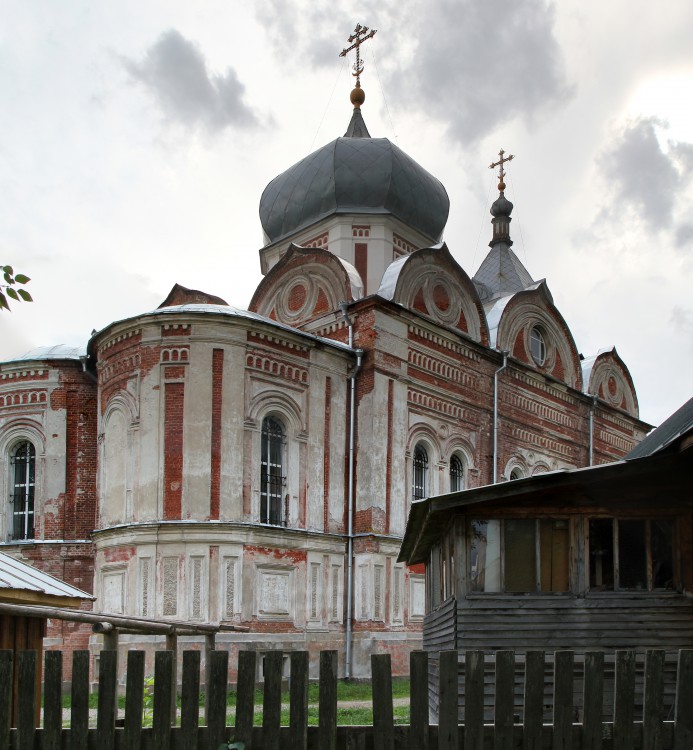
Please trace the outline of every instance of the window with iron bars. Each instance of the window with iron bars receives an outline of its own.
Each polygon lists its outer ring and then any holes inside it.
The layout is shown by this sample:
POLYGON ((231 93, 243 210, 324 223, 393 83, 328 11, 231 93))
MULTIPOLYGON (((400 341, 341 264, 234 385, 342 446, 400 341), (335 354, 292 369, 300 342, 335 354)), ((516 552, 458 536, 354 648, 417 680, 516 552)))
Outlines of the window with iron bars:
POLYGON ((425 449, 421 444, 417 444, 414 451, 413 462, 412 496, 414 501, 425 499, 428 495, 428 455, 425 449))
POLYGON ((283 459, 285 436, 283 426, 280 421, 273 417, 266 417, 262 424, 261 455, 260 522, 275 525, 281 525, 285 523, 282 505, 283 491, 285 486, 284 465, 283 459))
POLYGON ((25 441, 18 444, 13 450, 10 457, 11 471, 11 522, 8 536, 10 540, 26 540, 34 538, 34 504, 35 482, 35 449, 32 443, 25 441))

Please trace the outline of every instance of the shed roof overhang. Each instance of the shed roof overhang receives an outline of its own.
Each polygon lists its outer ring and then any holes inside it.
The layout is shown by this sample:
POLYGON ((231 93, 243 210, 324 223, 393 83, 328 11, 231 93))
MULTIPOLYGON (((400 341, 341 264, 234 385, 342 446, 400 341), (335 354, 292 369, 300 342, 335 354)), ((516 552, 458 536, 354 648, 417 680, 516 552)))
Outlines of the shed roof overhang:
POLYGON ((463 514, 472 508, 475 513, 486 511, 533 509, 544 509, 548 512, 578 510, 582 507, 602 507, 606 513, 653 504, 656 498, 665 513, 665 501, 670 507, 693 506, 693 445, 684 443, 680 451, 579 469, 545 473, 522 479, 500 483, 429 498, 412 504, 398 560, 410 565, 426 562, 431 548, 449 528, 453 516, 463 514))

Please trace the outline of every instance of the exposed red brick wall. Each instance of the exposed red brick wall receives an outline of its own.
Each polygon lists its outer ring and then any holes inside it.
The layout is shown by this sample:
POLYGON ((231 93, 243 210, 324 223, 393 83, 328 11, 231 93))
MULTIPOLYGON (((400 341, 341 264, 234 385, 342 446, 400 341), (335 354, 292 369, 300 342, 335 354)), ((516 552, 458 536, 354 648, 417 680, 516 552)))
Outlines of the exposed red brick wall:
POLYGON ((212 356, 212 393, 211 416, 211 458, 210 515, 211 519, 218 520, 220 511, 220 484, 221 462, 221 424, 223 389, 223 379, 224 349, 214 348, 212 356))
POLYGON ((324 290, 320 287, 318 294, 317 300, 312 314, 317 315, 326 312, 330 310, 330 305, 327 297, 324 290))
POLYGON ((164 520, 181 519, 182 499, 183 463, 183 429, 184 407, 184 383, 165 383, 165 420, 164 443, 164 520))

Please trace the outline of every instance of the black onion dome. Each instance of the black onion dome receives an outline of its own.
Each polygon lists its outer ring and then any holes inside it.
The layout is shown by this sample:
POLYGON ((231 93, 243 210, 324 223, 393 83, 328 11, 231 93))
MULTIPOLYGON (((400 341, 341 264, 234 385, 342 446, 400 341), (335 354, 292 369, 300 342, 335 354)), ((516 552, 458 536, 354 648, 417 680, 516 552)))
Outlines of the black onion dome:
POLYGON ((513 203, 506 199, 503 192, 501 192, 500 196, 491 206, 490 212, 494 217, 501 216, 510 216, 513 209, 513 203))
POLYGON ((260 203, 260 220, 270 243, 291 234, 331 215, 348 213, 391 214, 433 241, 440 240, 449 212, 449 199, 442 184, 410 157, 386 138, 340 137, 303 159, 270 182, 263 192, 260 203))

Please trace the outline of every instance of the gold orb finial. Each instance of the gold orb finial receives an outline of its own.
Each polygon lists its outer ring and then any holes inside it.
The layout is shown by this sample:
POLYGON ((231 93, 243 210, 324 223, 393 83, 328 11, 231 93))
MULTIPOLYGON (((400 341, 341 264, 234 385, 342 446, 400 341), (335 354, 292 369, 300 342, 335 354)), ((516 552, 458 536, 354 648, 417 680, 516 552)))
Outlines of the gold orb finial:
POLYGON ((355 108, 360 108, 365 100, 365 91, 361 88, 360 83, 357 82, 355 88, 351 91, 350 96, 350 100, 352 104, 355 108))

